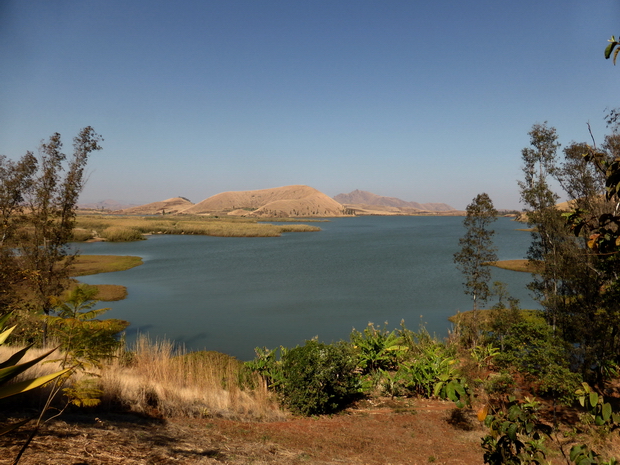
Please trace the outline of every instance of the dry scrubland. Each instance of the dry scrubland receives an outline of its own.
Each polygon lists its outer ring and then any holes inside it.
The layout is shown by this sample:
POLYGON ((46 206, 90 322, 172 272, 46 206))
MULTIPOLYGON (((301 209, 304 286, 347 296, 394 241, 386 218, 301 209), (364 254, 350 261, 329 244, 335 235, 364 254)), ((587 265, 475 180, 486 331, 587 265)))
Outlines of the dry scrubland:
MULTIPOLYGON (((215 417, 250 420, 275 420, 284 419, 285 415, 267 393, 266 385, 258 376, 242 371, 242 362, 233 357, 215 352, 186 352, 167 341, 153 341, 145 336, 140 336, 131 351, 122 350, 115 357, 103 362, 101 368, 94 368, 86 372, 76 370, 66 382, 66 387, 72 387, 85 380, 91 380, 101 392, 101 407, 141 414, 150 414, 157 410, 157 415, 171 418, 180 416, 188 418, 215 417)), ((20 379, 42 376, 59 370, 62 354, 57 352, 49 357, 47 362, 37 364, 21 375, 20 379)), ((31 391, 11 400, 12 403, 20 402, 27 406, 36 405, 49 394, 50 385, 47 389, 31 391)), ((20 347, 0 346, 0 359, 7 359, 20 347)), ((31 349, 24 360, 30 360, 43 353, 43 349, 31 349)))
POLYGON ((130 241, 142 239, 144 234, 206 235, 224 237, 277 237, 286 232, 309 232, 320 231, 320 227, 301 224, 275 224, 259 223, 257 219, 247 218, 222 218, 193 216, 189 217, 144 217, 122 216, 78 215, 77 222, 78 234, 81 240, 87 240, 100 238, 112 241, 130 241))

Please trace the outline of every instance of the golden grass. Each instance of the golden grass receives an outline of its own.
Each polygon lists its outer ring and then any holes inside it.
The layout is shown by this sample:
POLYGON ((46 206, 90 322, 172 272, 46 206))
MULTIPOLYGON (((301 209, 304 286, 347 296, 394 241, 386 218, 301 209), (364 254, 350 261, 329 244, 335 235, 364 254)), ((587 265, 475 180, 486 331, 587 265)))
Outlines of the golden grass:
POLYGON ((100 237, 104 237, 104 232, 110 228, 124 228, 142 234, 177 234, 204 235, 224 237, 276 237, 285 232, 307 232, 320 231, 319 227, 302 224, 274 224, 264 223, 265 219, 247 218, 222 218, 195 216, 153 217, 118 216, 94 216, 78 215, 77 220, 77 226, 83 229, 96 231, 100 237))
POLYGON ((503 269, 514 271, 534 273, 539 273, 540 264, 532 261, 522 259, 524 260, 506 260, 494 262, 491 265, 503 269))
POLYGON ((105 229, 100 233, 101 237, 111 242, 128 242, 135 241, 144 240, 145 238, 141 232, 135 229, 127 227, 121 226, 112 226, 105 229))
MULTIPOLYGON (((102 284, 98 285, 89 285, 89 287, 93 287, 97 288, 98 292, 96 296, 96 300, 106 302, 117 301, 125 299, 127 296, 127 288, 121 285, 102 284)), ((81 284, 77 281, 73 281, 69 287, 67 293, 71 291, 81 284)))
POLYGON ((109 272, 123 271, 141 265, 143 260, 140 257, 132 256, 94 255, 79 255, 71 266, 69 274, 73 277, 109 272))
POLYGON ((189 417, 210 416, 219 416, 232 418, 273 420, 285 418, 283 413, 267 391, 264 381, 257 376, 251 376, 248 383, 242 383, 242 363, 235 358, 222 354, 211 352, 186 353, 182 350, 175 350, 170 341, 152 341, 143 336, 138 338, 130 365, 125 367, 117 361, 107 366, 101 373, 101 387, 114 403, 120 401, 131 410, 137 412, 148 412, 155 407, 159 413, 167 417, 185 416, 189 417))
MULTIPOLYGON (((175 349, 170 341, 152 341, 143 336, 138 338, 134 350, 104 363, 103 368, 94 371, 97 387, 103 391, 101 401, 103 406, 120 408, 138 413, 155 413, 168 418, 177 417, 221 417, 242 420, 283 420, 286 415, 268 392, 264 381, 258 376, 242 372, 242 363, 234 358, 217 352, 200 352, 188 353, 175 349)), ((37 364, 28 370, 17 380, 41 376, 59 370, 59 362, 37 364)), ((0 345, 0 360, 5 360, 20 348, 0 345)), ((79 371, 73 374, 66 386, 71 386, 87 377, 79 371)), ((28 361, 44 351, 39 349, 30 349, 27 355, 28 361)), ((29 395, 36 400, 47 395, 45 391, 33 392, 29 395)), ((58 351, 47 358, 60 358, 58 351)))

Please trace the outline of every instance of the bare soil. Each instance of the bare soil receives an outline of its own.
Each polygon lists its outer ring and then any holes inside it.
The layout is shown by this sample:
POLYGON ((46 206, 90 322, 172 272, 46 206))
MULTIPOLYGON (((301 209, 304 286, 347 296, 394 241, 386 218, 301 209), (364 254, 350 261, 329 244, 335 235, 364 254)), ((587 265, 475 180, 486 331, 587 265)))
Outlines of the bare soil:
MULTIPOLYGON (((185 418, 165 419, 157 418, 155 410, 152 417, 127 414, 77 411, 63 416, 44 425, 22 457, 20 465, 87 465, 120 464, 134 465, 167 464, 239 464, 400 465, 442 464, 459 465, 483 465, 481 439, 489 431, 477 420, 475 412, 469 409, 457 409, 452 402, 423 399, 375 399, 364 401, 338 415, 291 419, 279 422, 251 422, 217 418, 189 419, 185 418)), ((554 433, 554 439, 547 441, 547 458, 551 465, 568 464, 560 449, 567 455, 573 444, 587 442, 605 457, 620 457, 620 437, 616 432, 605 435, 576 435, 574 429, 568 428, 562 433, 554 433)), ((0 437, 0 464, 11 464, 29 435, 29 428, 25 427, 16 432, 0 437)), ((571 409, 559 413, 562 424, 578 424, 578 411, 571 409)), ((542 415, 550 420, 553 412, 542 410, 542 415)))
MULTIPOLYGON (((61 464, 65 465, 134 464, 398 464, 438 464, 471 465, 483 463, 480 439, 485 433, 471 412, 464 415, 454 413, 454 403, 424 400, 386 401, 380 403, 363 403, 339 415, 310 418, 296 418, 283 422, 250 423, 223 419, 173 419, 165 420, 120 414, 67 414, 55 421, 46 424, 22 457, 21 465, 61 464)), ((29 431, 25 429, 0 438, 0 464, 11 464, 29 431)))

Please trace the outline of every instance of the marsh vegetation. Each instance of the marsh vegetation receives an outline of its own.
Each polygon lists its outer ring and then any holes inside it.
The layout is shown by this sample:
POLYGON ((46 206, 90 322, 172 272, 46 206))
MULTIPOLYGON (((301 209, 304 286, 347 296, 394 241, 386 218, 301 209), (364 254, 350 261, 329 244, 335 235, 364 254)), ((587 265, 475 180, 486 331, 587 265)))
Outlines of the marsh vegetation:
POLYGON ((132 241, 144 239, 143 235, 154 234, 201 235, 224 237, 277 237, 284 233, 293 232, 312 232, 321 231, 320 227, 303 224, 296 224, 292 220, 284 221, 277 219, 279 224, 266 223, 264 219, 259 220, 252 218, 238 218, 228 217, 224 218, 203 216, 184 216, 180 215, 170 216, 144 217, 104 215, 78 215, 76 226, 79 231, 90 231, 90 234, 80 233, 74 234, 74 237, 92 239, 96 237, 111 241, 132 241))

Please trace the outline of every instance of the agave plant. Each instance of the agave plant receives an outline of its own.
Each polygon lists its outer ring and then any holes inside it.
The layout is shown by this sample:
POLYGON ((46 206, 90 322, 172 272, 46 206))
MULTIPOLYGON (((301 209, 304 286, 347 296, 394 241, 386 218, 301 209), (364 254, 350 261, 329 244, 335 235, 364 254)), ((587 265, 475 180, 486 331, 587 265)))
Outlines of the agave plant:
MULTIPOLYGON (((22 393, 41 386, 70 371, 70 369, 66 369, 47 375, 15 382, 11 382, 19 375, 45 358, 52 353, 55 349, 49 351, 29 361, 21 363, 20 362, 27 352, 32 346, 32 344, 15 353, 3 362, 0 362, 0 399, 22 393)), ((14 326, 0 332, 0 345, 4 344, 6 340, 16 326, 14 326)), ((0 435, 4 434, 27 422, 28 420, 0 428, 0 435)), ((0 318, 0 330, 3 328, 10 315, 10 313, 0 318)))

